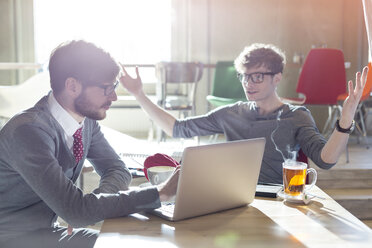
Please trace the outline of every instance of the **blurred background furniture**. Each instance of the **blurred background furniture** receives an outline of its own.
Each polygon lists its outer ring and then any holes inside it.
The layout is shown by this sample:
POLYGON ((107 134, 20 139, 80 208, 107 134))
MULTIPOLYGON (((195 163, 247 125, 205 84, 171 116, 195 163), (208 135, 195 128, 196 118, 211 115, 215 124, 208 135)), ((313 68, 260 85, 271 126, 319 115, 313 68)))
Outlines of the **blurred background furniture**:
POLYGON ((12 86, 0 86, 0 117, 2 120, 2 124, 16 114, 35 105, 38 100, 43 96, 47 94, 50 90, 50 82, 49 75, 48 71, 44 72, 38 73, 28 79, 24 82, 20 84, 12 86))
MULTIPOLYGON (((215 67, 215 71, 211 94, 206 96, 207 100, 213 108, 235 103, 239 101, 247 101, 243 87, 237 76, 237 72, 234 65, 234 61, 218 61, 215 67)), ((218 138, 218 134, 210 136, 209 142, 216 142, 218 138)))
POLYGON ((328 106, 328 117, 322 130, 322 131, 325 136, 329 136, 332 131, 336 121, 341 112, 342 108, 338 103, 338 97, 343 94, 346 94, 346 76, 343 52, 341 50, 328 48, 316 48, 311 50, 307 56, 301 71, 296 90, 296 92, 301 94, 304 96, 297 98, 283 98, 284 101, 295 104, 316 105, 324 105, 328 106))
POLYGON ((247 101, 242 85, 237 76, 237 73, 235 69, 233 61, 218 61, 216 64, 214 78, 211 95, 207 95, 206 99, 213 107, 217 107, 238 102, 239 101, 247 101))
POLYGON ((167 110, 175 110, 179 111, 180 116, 186 117, 190 115, 195 115, 195 101, 196 85, 201 79, 203 72, 203 64, 196 62, 161 62, 156 65, 156 73, 158 80, 158 85, 159 87, 157 91, 158 100, 158 104, 167 110))
MULTIPOLYGON (((200 80, 203 74, 203 64, 198 62, 161 62, 155 65, 155 70, 158 81, 157 86, 156 93, 158 101, 158 105, 167 110, 174 111, 178 111, 179 118, 184 118, 188 116, 192 116, 196 114, 195 105, 195 99, 197 84, 200 80)), ((166 134, 162 131, 158 131, 158 140, 162 141, 165 140, 166 134)))

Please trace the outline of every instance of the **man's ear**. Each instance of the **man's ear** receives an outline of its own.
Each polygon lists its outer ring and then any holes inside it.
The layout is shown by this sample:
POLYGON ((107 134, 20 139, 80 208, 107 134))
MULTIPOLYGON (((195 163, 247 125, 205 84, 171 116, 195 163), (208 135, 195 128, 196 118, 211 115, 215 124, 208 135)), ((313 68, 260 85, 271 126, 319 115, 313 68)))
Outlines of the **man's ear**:
POLYGON ((80 95, 82 88, 82 86, 80 82, 74 78, 72 77, 70 77, 66 79, 65 84, 66 91, 70 94, 74 96, 76 96, 80 95))
POLYGON ((278 73, 274 75, 273 80, 273 81, 276 87, 278 85, 282 78, 282 73, 278 73))

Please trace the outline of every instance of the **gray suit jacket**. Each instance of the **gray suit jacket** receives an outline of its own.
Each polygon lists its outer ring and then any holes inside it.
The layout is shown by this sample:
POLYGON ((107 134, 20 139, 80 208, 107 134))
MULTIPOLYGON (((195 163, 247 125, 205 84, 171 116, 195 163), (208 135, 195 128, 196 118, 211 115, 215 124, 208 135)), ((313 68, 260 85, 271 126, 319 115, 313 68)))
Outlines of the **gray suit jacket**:
POLYGON ((73 155, 65 141, 63 129, 50 113, 46 95, 33 107, 13 117, 0 131, 0 241, 28 231, 53 226, 58 215, 74 227, 90 225, 107 218, 122 216, 143 210, 156 208, 160 206, 159 196, 156 188, 152 187, 137 191, 127 191, 131 179, 131 175, 123 162, 109 144, 100 130, 99 124, 94 120, 86 118, 84 122, 83 134, 84 158, 76 165, 73 155), (85 194, 78 188, 74 184, 81 171, 85 157, 90 161, 101 178, 99 187, 93 193, 85 194))

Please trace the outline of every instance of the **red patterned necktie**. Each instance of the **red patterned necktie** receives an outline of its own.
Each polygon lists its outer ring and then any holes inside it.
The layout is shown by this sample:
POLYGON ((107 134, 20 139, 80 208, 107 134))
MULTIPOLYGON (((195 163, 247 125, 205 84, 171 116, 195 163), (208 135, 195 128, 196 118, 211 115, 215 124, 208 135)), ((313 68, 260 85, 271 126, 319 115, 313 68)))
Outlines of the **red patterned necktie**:
POLYGON ((83 155, 83 151, 82 134, 82 127, 78 129, 73 135, 74 140, 73 145, 73 154, 75 158, 76 163, 77 163, 82 159, 83 155))

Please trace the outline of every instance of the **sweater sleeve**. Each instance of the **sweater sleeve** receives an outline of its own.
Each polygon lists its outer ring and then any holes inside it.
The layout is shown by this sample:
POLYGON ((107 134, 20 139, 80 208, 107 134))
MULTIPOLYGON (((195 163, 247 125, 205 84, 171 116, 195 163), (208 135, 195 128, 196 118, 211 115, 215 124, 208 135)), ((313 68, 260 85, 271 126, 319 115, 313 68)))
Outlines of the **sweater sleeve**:
POLYGON ((203 136, 210 135, 218 133, 222 133, 224 132, 223 128, 223 124, 224 116, 227 110, 227 106, 223 106, 212 111, 204 115, 186 118, 186 119, 176 121, 173 130, 173 137, 178 138, 190 138, 196 136, 203 136))
POLYGON ((297 115, 295 119, 296 120, 295 124, 297 127, 296 139, 304 153, 319 167, 323 169, 329 169, 335 165, 335 163, 331 164, 324 162, 321 158, 321 152, 323 148, 327 141, 320 133, 316 126, 315 122, 310 113, 310 111, 304 108, 298 108, 296 111, 297 115))
POLYGON ((98 123, 95 120, 92 124, 92 135, 87 157, 94 167, 96 171, 101 177, 99 187, 93 191, 96 193, 116 193, 121 190, 127 190, 132 178, 130 173, 124 163, 117 154, 105 138, 102 132, 98 123))
MULTIPOLYGON (((127 215, 136 212, 143 210, 156 208, 160 206, 159 196, 156 188, 152 187, 137 191, 126 191, 111 193, 99 193, 83 194, 81 190, 74 185, 72 181, 65 176, 55 154, 58 147, 55 137, 40 127, 30 124, 22 125, 15 129, 13 133, 9 134, 8 147, 8 151, 13 160, 12 165, 14 170, 19 173, 32 192, 39 197, 34 199, 35 203, 42 201, 59 216, 66 220, 69 224, 75 227, 79 227, 93 224, 104 219, 127 215)), ((119 176, 117 180, 124 179, 120 177, 126 177, 126 173, 122 172, 124 176, 119 176)), ((109 189, 108 191, 115 190, 117 189, 109 189)))

